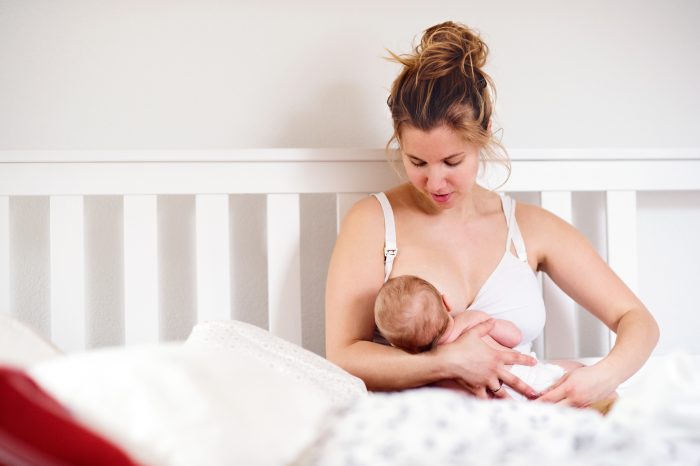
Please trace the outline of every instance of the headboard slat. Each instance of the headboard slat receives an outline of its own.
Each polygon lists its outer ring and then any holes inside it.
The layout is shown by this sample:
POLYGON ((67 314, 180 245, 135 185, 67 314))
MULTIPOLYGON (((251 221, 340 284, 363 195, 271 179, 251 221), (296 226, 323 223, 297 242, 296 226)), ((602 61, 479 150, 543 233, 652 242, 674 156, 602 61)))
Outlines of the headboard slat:
MULTIPOLYGON (((197 294, 196 195, 165 195, 158 197, 157 206, 158 214, 158 282, 159 292, 158 296, 159 306, 159 341, 185 340, 197 320, 197 294)), ((104 198, 110 196, 94 196, 104 198)))
MULTIPOLYGON (((29 163, 3 162, 0 172, 0 194, 25 195, 158 194, 283 193, 343 193, 372 192, 390 188, 402 181, 387 161, 365 161, 313 162, 309 161, 287 162, 170 162, 29 163)), ((700 170, 700 160, 670 160, 513 160, 511 176, 502 188, 508 191, 590 191, 643 189, 648 191, 671 190, 700 190, 700 180, 696 175, 700 170)), ((496 185, 503 181, 496 176, 496 185)))
POLYGON ((234 194, 229 197, 229 222, 230 245, 229 249, 230 257, 231 280, 230 284, 232 305, 231 314, 232 318, 250 323, 269 330, 267 235, 267 196, 255 194, 234 194))
POLYGON ((274 334, 294 343, 301 345, 302 341, 301 326, 302 314, 301 306, 300 219, 300 200, 298 194, 270 194, 267 198, 268 291, 269 313, 269 330, 274 334))
MULTIPOLYGON (((607 247, 608 264, 633 292, 638 293, 637 209, 636 191, 607 191, 606 199, 607 247)), ((610 348, 615 344, 615 334, 610 331, 610 348)))
POLYGON ((125 344, 153 343, 159 340, 159 324, 157 248, 157 197, 153 195, 126 195, 124 199, 124 267, 125 344))
POLYGON ((65 351, 78 351, 86 348, 85 284, 84 223, 83 196, 52 196, 49 201, 50 221, 50 325, 52 339, 57 346, 65 351))
POLYGON ((10 297, 10 315, 27 324, 43 337, 51 339, 50 316, 50 213, 48 196, 9 196, 9 227, 10 249, 9 265, 10 297))
POLYGON ((85 285, 85 304, 87 324, 87 348, 119 345, 123 345, 125 336, 124 319, 124 226, 123 222, 124 212, 124 196, 85 196, 83 200, 84 223, 85 285))
POLYGON ((60 163, 3 163, 0 172, 0 195, 7 193, 15 195, 51 195, 154 194, 206 194, 239 193, 262 194, 364 192, 391 188, 401 180, 386 161, 316 162, 238 162, 234 163, 212 162, 140 162, 60 163))
POLYGON ((653 191, 674 190, 700 190, 700 160, 668 160, 592 160, 588 161, 576 160, 547 161, 527 160, 513 161, 511 177, 502 188, 508 191, 548 191, 572 191, 639 190, 653 191))
POLYGON ((229 195, 196 195, 196 237, 197 317, 198 321, 215 320, 225 320, 231 317, 229 234, 229 195))
MULTIPOLYGON (((577 310, 575 302, 564 293, 548 276, 543 276, 543 289, 545 304, 547 311, 547 319, 544 332, 544 357, 548 359, 557 358, 568 358, 575 357, 578 351, 577 310)), ((541 192, 541 206, 566 221, 572 224, 572 197, 571 192, 565 191, 541 192)))

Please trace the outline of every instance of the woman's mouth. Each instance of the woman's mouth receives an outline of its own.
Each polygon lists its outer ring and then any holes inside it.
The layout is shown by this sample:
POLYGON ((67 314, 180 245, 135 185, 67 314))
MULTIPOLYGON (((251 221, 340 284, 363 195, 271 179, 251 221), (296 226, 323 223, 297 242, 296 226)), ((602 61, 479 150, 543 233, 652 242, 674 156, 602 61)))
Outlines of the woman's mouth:
POLYGON ((452 193, 442 194, 431 193, 431 196, 434 201, 438 203, 445 203, 449 201, 452 195, 452 193))

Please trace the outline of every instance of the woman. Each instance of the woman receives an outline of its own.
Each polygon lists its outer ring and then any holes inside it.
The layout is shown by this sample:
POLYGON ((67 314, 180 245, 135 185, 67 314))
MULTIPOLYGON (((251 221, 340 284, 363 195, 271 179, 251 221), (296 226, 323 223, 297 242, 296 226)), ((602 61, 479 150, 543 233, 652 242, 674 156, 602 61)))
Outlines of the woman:
POLYGON ((640 301, 600 258, 582 235, 567 223, 539 207, 514 203, 511 199, 481 187, 475 182, 481 158, 497 158, 500 147, 491 134, 492 83, 483 71, 488 49, 478 36, 464 25, 448 22, 428 28, 412 54, 393 57, 404 66, 394 83, 388 101, 394 124, 394 134, 409 181, 385 193, 359 201, 344 219, 330 263, 326 295, 326 340, 327 358, 364 380, 370 390, 397 390, 453 379, 478 398, 507 397, 503 383, 530 398, 582 407, 611 396, 618 385, 638 370, 648 358, 658 338, 657 324, 640 301), (417 275, 437 286, 451 309, 475 309, 515 322, 527 340, 516 349, 525 351, 544 326, 544 308, 534 272, 545 271, 559 287, 618 334, 613 350, 596 365, 571 370, 544 394, 537 393, 505 368, 509 364, 535 365, 535 359, 507 348, 493 349, 482 341, 493 325, 492 320, 479 324, 452 343, 416 355, 374 342, 375 324, 372 305, 383 282, 392 276, 417 275))

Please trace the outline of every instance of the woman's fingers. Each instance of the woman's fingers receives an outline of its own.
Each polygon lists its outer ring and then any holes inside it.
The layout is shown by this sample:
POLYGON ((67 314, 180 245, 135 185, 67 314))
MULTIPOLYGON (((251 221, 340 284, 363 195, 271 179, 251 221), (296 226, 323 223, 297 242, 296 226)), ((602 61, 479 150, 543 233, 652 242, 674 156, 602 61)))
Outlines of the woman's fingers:
POLYGON ((472 395, 478 398, 483 399, 487 399, 488 397, 487 390, 483 387, 475 387, 468 384, 462 380, 458 379, 455 379, 454 382, 461 387, 466 391, 472 395))
POLYGON ((496 390, 491 390, 489 391, 492 398, 501 399, 510 399, 511 397, 507 392, 505 388, 506 384, 503 381, 499 380, 500 384, 500 387, 496 390))
POLYGON ((556 405, 560 406, 575 407, 575 406, 571 401, 571 400, 565 398, 555 403, 556 405))
POLYGON ((520 365, 533 366, 537 364, 537 360, 531 356, 524 354, 511 350, 506 351, 502 351, 503 355, 503 364, 508 365, 520 365))
POLYGON ((558 380, 544 391, 538 399, 538 401, 548 402, 552 403, 556 403, 564 399, 566 399, 567 395, 566 388, 564 385, 568 378, 568 374, 566 374, 558 380))
POLYGON ((553 403, 557 403, 565 399, 565 391, 560 388, 552 388, 554 389, 549 389, 541 396, 536 400, 539 401, 553 403))
POLYGON ((480 387, 482 388, 477 389, 473 392, 476 397, 480 399, 488 399, 490 398, 486 388, 484 387, 480 387))
POLYGON ((481 399, 494 398, 510 398, 505 389, 501 387, 501 381, 518 392, 529 398, 536 398, 538 394, 529 386, 517 377, 509 372, 506 366, 517 364, 530 366, 536 364, 536 360, 530 356, 506 348, 495 350, 487 345, 482 338, 491 331, 495 323, 495 319, 488 319, 472 327, 461 335, 455 342, 441 347, 445 350, 455 344, 453 354, 463 372, 456 377, 470 386, 469 390, 477 397, 481 399))
MULTIPOLYGON (((537 398, 538 394, 535 390, 509 371, 504 368, 499 370, 499 376, 500 380, 502 380, 504 384, 509 386, 517 392, 525 396, 530 399, 537 398)), ((505 392, 505 389, 500 390, 505 392)))

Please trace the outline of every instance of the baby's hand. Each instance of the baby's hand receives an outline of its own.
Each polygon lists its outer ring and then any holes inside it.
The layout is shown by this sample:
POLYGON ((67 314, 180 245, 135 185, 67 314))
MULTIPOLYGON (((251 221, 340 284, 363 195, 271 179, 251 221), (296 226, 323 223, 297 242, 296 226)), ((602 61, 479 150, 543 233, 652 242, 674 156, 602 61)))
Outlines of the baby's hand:
MULTIPOLYGON (((518 345, 522 340, 522 334, 515 324, 507 320, 499 319, 494 319, 494 325, 492 329, 489 333, 489 336, 498 343, 508 348, 512 348, 518 345)), ((468 310, 460 314, 456 319, 463 320, 464 325, 467 329, 491 318, 491 316, 483 311, 473 310, 468 310)))
POLYGON ((522 332, 510 321, 499 319, 497 319, 493 329, 489 335, 500 344, 509 348, 512 348, 518 345, 522 340, 522 332))

